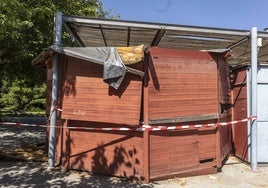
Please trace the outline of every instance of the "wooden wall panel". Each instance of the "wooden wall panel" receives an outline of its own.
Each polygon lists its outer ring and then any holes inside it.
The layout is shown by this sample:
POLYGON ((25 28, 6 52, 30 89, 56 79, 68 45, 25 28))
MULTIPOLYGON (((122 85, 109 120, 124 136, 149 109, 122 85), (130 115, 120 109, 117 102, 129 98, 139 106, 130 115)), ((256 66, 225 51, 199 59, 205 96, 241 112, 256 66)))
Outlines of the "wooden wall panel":
POLYGON ((64 95, 62 107, 63 111, 62 116, 63 119, 79 120, 103 122, 123 124, 130 124, 137 125, 139 124, 141 107, 142 81, 138 76, 131 74, 126 74, 124 81, 117 91, 104 82, 102 78, 103 66, 96 64, 79 60, 74 58, 70 58, 68 64, 64 88, 64 95))
MULTIPOLYGON (((239 120, 243 119, 247 117, 247 93, 246 74, 247 76, 246 70, 246 66, 245 68, 238 70, 234 72, 234 83, 232 92, 233 98, 233 120, 239 120)), ((233 127, 233 132, 234 154, 240 158, 246 160, 248 160, 248 131, 247 122, 244 122, 236 124, 233 127)))
POLYGON ((217 64, 208 53, 192 51, 188 51, 154 48, 150 48, 149 76, 150 78, 148 86, 149 98, 149 120, 168 118, 176 117, 205 115, 218 113, 218 101, 217 64))
POLYGON ((216 159, 216 133, 217 129, 215 128, 211 128, 207 129, 200 129, 198 130, 199 152, 199 159, 200 161, 204 161, 214 159, 216 159))
POLYGON ((223 104, 231 104, 231 97, 230 80, 230 70, 229 65, 225 60, 224 58, 219 57, 218 60, 218 75, 219 83, 219 102, 223 104))
POLYGON ((198 146, 198 139, 197 130, 188 130, 186 131, 166 131, 154 132, 150 133, 150 177, 153 178, 169 176, 172 174, 181 172, 183 171, 192 170, 199 165, 198 146))
POLYGON ((159 176, 166 176, 170 174, 170 168, 171 168, 169 163, 170 153, 169 155, 170 150, 169 143, 169 132, 165 131, 160 131, 162 132, 153 132, 149 133, 150 147, 149 145, 150 155, 149 159, 150 165, 150 176, 151 178, 159 176))
MULTIPOLYGON (((140 180, 144 180, 143 167, 143 139, 142 132, 103 131, 102 132, 94 131, 74 130, 70 130, 69 137, 64 140, 68 143, 69 148, 68 161, 68 169, 79 169, 86 170, 97 173, 114 175, 123 177, 136 178, 140 180)), ((85 122, 80 122, 70 121, 69 126, 85 126, 85 122)))
POLYGON ((53 72, 53 63, 54 63, 52 59, 51 59, 46 62, 47 67, 45 68, 47 68, 46 75, 46 113, 47 117, 49 117, 51 108, 52 92, 52 88, 53 72))
POLYGON ((188 130, 186 131, 174 131, 170 132, 170 161, 171 173, 174 173, 191 169, 193 169, 199 165, 199 153, 198 155, 199 149, 198 151, 199 146, 198 135, 198 131, 196 130, 188 130))
POLYGON ((232 140, 231 126, 223 126, 218 128, 217 141, 218 141, 217 144, 218 145, 217 150, 217 166, 220 167, 222 166, 222 163, 226 158, 232 151, 232 140))

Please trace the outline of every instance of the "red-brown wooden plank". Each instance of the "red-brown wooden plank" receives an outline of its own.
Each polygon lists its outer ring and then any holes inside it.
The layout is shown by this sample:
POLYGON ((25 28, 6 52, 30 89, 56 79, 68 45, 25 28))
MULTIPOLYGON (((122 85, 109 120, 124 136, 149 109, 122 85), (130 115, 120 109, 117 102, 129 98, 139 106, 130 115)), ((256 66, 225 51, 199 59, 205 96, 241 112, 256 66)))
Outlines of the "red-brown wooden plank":
POLYGON ((113 89, 107 84, 103 82, 102 77, 103 66, 69 57, 68 67, 66 73, 66 77, 65 84, 63 88, 63 92, 64 96, 62 104, 62 118, 65 119, 102 122, 124 124, 130 124, 137 125, 139 124, 141 108, 142 80, 138 77, 131 74, 127 74, 122 84, 118 90, 113 89))
POLYGON ((152 48, 150 51, 151 58, 149 68, 150 81, 149 84, 149 119, 166 118, 189 116, 218 113, 218 99, 217 76, 217 64, 208 53, 192 51, 185 51, 169 49, 158 49, 152 48))

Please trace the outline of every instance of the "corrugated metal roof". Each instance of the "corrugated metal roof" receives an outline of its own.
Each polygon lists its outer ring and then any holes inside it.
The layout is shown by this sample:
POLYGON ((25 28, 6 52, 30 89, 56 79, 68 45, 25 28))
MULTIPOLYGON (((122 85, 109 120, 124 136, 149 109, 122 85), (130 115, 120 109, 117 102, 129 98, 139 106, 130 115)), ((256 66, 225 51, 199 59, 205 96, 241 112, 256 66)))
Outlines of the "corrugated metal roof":
MULTIPOLYGON (((108 46, 112 47, 125 46, 133 46, 143 44, 148 47, 154 46, 155 47, 198 50, 221 50, 225 49, 230 51, 230 56, 228 59, 228 63, 234 66, 238 66, 250 63, 251 48, 250 35, 250 31, 207 27, 202 27, 157 23, 141 22, 105 19, 98 19, 85 17, 63 16, 63 23, 80 44, 81 46, 88 47, 99 47, 108 46)), ((258 36, 262 39, 262 46, 259 50, 258 61, 264 64, 268 64, 268 33, 264 32, 258 32, 258 36)))

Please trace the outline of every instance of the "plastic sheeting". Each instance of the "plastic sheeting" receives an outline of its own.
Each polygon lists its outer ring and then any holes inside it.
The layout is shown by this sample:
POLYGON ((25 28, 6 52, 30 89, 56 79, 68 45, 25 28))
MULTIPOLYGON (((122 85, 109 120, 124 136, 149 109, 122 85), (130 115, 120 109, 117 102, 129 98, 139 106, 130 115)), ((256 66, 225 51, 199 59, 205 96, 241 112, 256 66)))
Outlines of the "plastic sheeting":
POLYGON ((125 76, 126 72, 126 68, 121 59, 116 49, 117 48, 111 47, 109 48, 102 48, 100 51, 106 58, 104 62, 103 77, 104 82, 108 83, 111 86, 116 89, 118 89, 125 76))
POLYGON ((127 69, 123 62, 122 61, 115 47, 67 47, 65 48, 61 48, 61 53, 78 58, 86 60, 93 63, 102 64, 104 65, 103 74, 103 81, 107 83, 112 87, 116 89, 118 89, 125 76, 127 69))
POLYGON ((104 82, 108 83, 112 88, 118 89, 125 76, 126 72, 130 72, 131 73, 136 74, 142 77, 144 74, 142 71, 136 70, 126 66, 123 61, 122 58, 126 60, 128 64, 137 63, 143 59, 143 49, 144 51, 143 45, 134 47, 120 47, 120 52, 124 57, 119 54, 116 47, 58 47, 53 45, 48 48, 41 53, 34 61, 33 59, 33 64, 36 65, 42 63, 55 54, 55 52, 76 58, 88 61, 90 63, 95 63, 100 64, 104 66, 103 73, 103 78, 104 82))
POLYGON ((90 62, 91 62, 104 65, 103 74, 103 81, 107 83, 112 87, 116 89, 118 89, 125 76, 127 70, 126 67, 122 61, 115 47, 68 47, 64 48, 60 48, 56 50, 56 51, 66 55, 86 60, 90 62))

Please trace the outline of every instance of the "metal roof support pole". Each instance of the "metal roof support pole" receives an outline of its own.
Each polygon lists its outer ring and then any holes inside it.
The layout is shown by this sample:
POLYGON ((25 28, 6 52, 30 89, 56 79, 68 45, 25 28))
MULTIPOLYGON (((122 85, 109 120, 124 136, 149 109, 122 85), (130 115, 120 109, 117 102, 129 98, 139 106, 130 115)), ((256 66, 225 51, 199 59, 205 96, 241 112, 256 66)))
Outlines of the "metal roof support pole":
MULTIPOLYGON (((58 93, 58 84, 59 64, 59 55, 55 54, 54 58, 53 69, 52 91, 51 106, 50 115, 50 124, 49 139, 48 158, 48 169, 50 169, 54 168, 55 156, 56 133, 56 129, 55 127, 57 123, 57 113, 56 109, 58 93)), ((61 12, 57 12, 54 18, 54 45, 59 46, 61 45, 62 25, 62 14, 61 12)))
MULTIPOLYGON (((257 115, 257 66, 258 56, 257 58, 258 49, 257 28, 255 27, 253 27, 251 31, 251 77, 251 84, 252 100, 251 108, 252 108, 251 112, 252 114, 250 115, 257 115)), ((251 120, 251 169, 256 172, 258 167, 257 160, 257 120, 253 120, 252 122, 251 120)))

